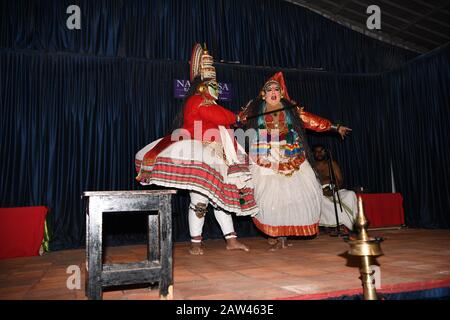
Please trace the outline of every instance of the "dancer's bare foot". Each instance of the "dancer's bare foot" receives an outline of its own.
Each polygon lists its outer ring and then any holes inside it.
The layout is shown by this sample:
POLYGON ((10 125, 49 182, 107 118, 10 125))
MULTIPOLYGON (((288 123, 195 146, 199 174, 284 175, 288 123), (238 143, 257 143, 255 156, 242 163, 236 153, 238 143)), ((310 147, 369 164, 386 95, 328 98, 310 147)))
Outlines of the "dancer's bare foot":
POLYGON ((268 240, 268 244, 272 246, 275 246, 273 245, 277 244, 278 240, 277 238, 269 237, 268 240))
POLYGON ((192 255, 203 255, 204 253, 202 248, 201 247, 201 243, 197 243, 191 242, 191 246, 189 250, 189 253, 192 255))
POLYGON ((240 242, 235 238, 231 238, 226 240, 227 243, 226 248, 228 250, 242 250, 247 252, 251 250, 247 247, 247 246, 240 242))

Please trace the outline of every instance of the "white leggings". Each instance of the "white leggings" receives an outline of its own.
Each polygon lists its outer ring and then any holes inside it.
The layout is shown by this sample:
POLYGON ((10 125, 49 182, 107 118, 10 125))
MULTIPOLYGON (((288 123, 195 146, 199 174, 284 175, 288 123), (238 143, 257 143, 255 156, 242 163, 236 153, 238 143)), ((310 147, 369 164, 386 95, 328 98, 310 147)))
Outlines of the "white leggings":
MULTIPOLYGON (((194 209, 197 204, 201 203, 206 205, 206 208, 209 203, 209 199, 201 194, 194 192, 190 192, 190 198, 191 198, 188 217, 189 221, 190 236, 193 242, 200 242, 201 240, 202 231, 205 219, 205 217, 199 218, 196 214, 194 209)), ((214 209, 214 214, 219 224, 223 234, 227 238, 231 237, 235 237, 232 216, 217 208, 214 209), (228 234, 233 233, 233 236, 228 234)))

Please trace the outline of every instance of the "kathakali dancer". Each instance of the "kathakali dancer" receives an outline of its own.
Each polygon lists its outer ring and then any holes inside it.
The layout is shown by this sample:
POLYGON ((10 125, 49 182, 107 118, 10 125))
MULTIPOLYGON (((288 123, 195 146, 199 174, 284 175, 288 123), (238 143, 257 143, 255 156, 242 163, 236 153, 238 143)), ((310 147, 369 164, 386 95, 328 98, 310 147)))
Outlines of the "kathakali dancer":
POLYGON ((250 144, 249 156, 252 162, 250 166, 255 186, 255 197, 260 210, 253 220, 256 226, 262 231, 269 236, 269 242, 272 246, 271 250, 287 247, 287 236, 312 236, 318 233, 321 208, 322 194, 321 186, 311 165, 313 158, 305 137, 305 128, 318 132, 336 131, 344 138, 351 129, 344 126, 333 124, 328 120, 307 112, 289 97, 282 72, 278 72, 268 80, 257 98, 249 102, 241 112, 240 117, 247 128, 254 128, 256 132, 254 140, 250 144))
POLYGON ((258 209, 254 197, 251 175, 247 164, 243 160, 245 153, 234 141, 229 129, 230 125, 236 123, 237 115, 225 108, 217 104, 218 94, 218 85, 212 56, 200 44, 196 44, 193 49, 191 61, 191 88, 186 98, 183 109, 183 123, 182 128, 175 130, 172 134, 151 143, 145 147, 136 154, 136 169, 138 173, 137 179, 143 186, 151 184, 190 191, 190 202, 188 218, 191 240, 190 254, 199 255, 203 254, 202 243, 202 231, 209 203, 214 207, 214 213, 226 240, 226 248, 248 251, 248 247, 238 241, 234 228, 231 213, 238 215, 255 215, 258 209))

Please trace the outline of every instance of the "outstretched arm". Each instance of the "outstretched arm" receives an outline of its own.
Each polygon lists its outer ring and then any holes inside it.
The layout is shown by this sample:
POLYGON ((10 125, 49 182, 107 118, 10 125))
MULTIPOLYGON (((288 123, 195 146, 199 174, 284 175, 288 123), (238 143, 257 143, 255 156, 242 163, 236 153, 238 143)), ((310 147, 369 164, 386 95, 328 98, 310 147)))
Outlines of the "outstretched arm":
POLYGON ((308 112, 304 111, 304 108, 297 108, 297 111, 300 117, 303 122, 306 129, 312 130, 318 132, 324 132, 328 131, 332 129, 332 124, 329 120, 313 114, 308 112))
POLYGON ((303 107, 297 107, 296 110, 298 114, 302 120, 306 129, 312 130, 318 132, 335 131, 339 133, 343 139, 351 130, 350 128, 343 126, 339 124, 332 124, 330 120, 321 117, 305 111, 303 107))

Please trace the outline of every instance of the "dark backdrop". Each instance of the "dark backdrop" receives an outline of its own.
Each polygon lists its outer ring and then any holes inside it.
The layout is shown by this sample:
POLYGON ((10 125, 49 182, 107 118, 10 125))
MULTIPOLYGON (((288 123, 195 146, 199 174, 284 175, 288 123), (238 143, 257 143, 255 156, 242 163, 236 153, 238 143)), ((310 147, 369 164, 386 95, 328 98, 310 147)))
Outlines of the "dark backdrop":
MULTIPOLYGON (((139 149, 168 132, 183 101, 173 98, 173 79, 188 79, 190 52, 195 41, 207 41, 215 60, 241 61, 241 65, 226 63, 217 64, 218 79, 233 85, 233 101, 223 105, 235 111, 256 95, 267 78, 280 69, 284 71, 290 95, 309 111, 351 126, 354 130, 350 138, 344 141, 327 134, 310 136, 310 143, 322 142, 328 145, 340 162, 348 186, 363 186, 377 192, 391 192, 391 161, 397 190, 404 195, 407 225, 416 227, 449 228, 448 140, 450 71, 449 46, 415 59, 415 54, 365 37, 297 6, 279 1, 190 1, 22 1, 1 3, 0 50, 0 206, 47 205, 51 210, 49 221, 53 234, 52 249, 78 247, 84 244, 85 221, 80 194, 87 190, 121 190, 142 188, 135 182, 134 155, 139 149), (79 4, 82 11, 82 31, 70 31, 65 28, 65 10, 69 4, 79 4), (322 67, 326 72, 309 69, 322 67), (276 13, 282 14, 282 19, 274 17, 276 13)), ((142 217, 107 218, 105 229, 112 243, 143 240, 142 217)), ((188 195, 181 192, 174 202, 174 236, 177 241, 188 240, 187 216, 188 195)), ((243 236, 259 235, 248 217, 236 220, 236 229, 243 236)), ((220 237, 219 228, 210 214, 205 227, 205 237, 220 237)))

